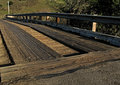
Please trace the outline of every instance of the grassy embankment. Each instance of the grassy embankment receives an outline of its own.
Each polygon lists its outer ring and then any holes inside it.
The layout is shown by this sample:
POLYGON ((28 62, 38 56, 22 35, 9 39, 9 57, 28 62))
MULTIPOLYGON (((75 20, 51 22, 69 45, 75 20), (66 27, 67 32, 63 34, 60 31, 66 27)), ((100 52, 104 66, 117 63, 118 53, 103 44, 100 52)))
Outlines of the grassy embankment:
MULTIPOLYGON (((55 12, 55 10, 48 4, 50 3, 49 0, 9 0, 12 1, 13 3, 10 7, 11 11, 10 12, 11 14, 24 13, 40 12, 55 12)), ((3 18, 7 13, 7 2, 8 0, 0 0, 0 18, 3 18)))

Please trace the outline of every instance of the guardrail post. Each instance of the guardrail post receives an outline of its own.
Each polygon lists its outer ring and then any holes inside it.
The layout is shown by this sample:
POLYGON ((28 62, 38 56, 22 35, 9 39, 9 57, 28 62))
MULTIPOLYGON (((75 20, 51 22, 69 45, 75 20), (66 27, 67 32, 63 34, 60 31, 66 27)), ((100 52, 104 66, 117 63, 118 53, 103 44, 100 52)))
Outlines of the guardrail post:
POLYGON ((69 25, 70 25, 70 19, 67 19, 66 24, 69 25))
POLYGON ((27 23, 28 21, 28 16, 25 16, 26 20, 27 23))
POLYGON ((42 20, 42 16, 39 16, 38 20, 42 20))
POLYGON ((18 16, 16 16, 17 21, 18 20, 18 16))
POLYGON ((46 21, 48 21, 50 17, 48 16, 46 16, 46 21))
POLYGON ((34 16, 31 16, 31 20, 34 20, 34 16))
POLYGON ((29 16, 29 20, 31 20, 31 16, 29 16))
POLYGON ((20 16, 20 20, 22 20, 22 16, 20 16))
POLYGON ((20 18, 21 17, 17 16, 17 19, 20 20, 20 18))
POLYGON ((60 23, 60 18, 58 17, 56 17, 56 23, 60 23))
POLYGON ((95 22, 93 22, 92 29, 93 32, 96 32, 97 23, 95 22))
POLYGON ((24 21, 24 16, 22 16, 22 20, 24 21))
POLYGON ((33 16, 33 20, 36 20, 36 18, 37 17, 33 16))

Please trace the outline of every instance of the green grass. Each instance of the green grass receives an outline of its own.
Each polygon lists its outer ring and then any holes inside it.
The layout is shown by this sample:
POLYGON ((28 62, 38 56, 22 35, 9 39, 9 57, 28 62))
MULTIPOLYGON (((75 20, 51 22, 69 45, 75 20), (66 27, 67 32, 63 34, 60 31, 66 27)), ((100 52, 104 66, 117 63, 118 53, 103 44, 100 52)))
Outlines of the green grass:
MULTIPOLYGON (((18 0, 11 0, 9 1, 13 1, 13 5, 9 8, 11 9, 10 13, 12 14, 25 13, 40 12, 56 12, 49 4, 49 0, 28 0, 28 3, 27 0, 20 1, 18 0)), ((0 18, 3 18, 7 13, 7 1, 9 0, 0 0, 0 4, 2 5, 2 8, 0 8, 0 18)))

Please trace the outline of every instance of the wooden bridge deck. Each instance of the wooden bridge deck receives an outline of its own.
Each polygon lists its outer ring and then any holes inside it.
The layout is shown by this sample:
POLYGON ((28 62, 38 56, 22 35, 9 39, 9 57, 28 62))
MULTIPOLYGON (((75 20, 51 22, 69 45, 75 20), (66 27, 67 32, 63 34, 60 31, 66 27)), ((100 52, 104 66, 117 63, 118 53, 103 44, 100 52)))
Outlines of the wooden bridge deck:
POLYGON ((118 47, 111 46, 97 41, 86 38, 73 34, 63 31, 53 28, 41 25, 39 25, 35 24, 18 22, 19 24, 11 22, 5 21, 1 21, 0 23, 1 33, 4 39, 10 53, 13 59, 13 60, 16 64, 21 63, 29 62, 33 61, 42 60, 54 59, 57 58, 70 56, 75 55, 79 55, 85 53, 96 51, 103 51, 111 49, 114 49, 118 47), (25 25, 27 25, 27 26, 22 26, 25 25), (24 24, 23 25, 19 25, 22 24, 24 24))
POLYGON ((15 25, 19 27, 28 33, 41 42, 52 49, 53 50, 60 54, 60 55, 65 56, 79 53, 79 52, 75 50, 70 48, 67 46, 65 46, 65 45, 54 40, 45 35, 34 30, 29 27, 14 23, 10 22, 10 23, 15 25))
POLYGON ((0 44, 0 50, 4 50, 4 51, 3 55, 7 55, 3 59, 0 52, 0 56, 1 60, 0 61, 0 66, 4 64, 4 63, 1 63, 2 60, 3 61, 7 64, 13 65, 13 67, 9 67, 1 68, 0 71, 2 73, 2 81, 4 82, 9 81, 14 78, 24 76, 29 74, 31 76, 36 76, 37 74, 38 73, 43 75, 50 74, 53 72, 57 73, 65 71, 66 69, 69 70, 74 68, 80 68, 80 66, 86 66, 90 64, 90 65, 106 61, 117 59, 120 57, 116 54, 120 52, 116 50, 119 48, 108 44, 91 39, 87 38, 74 34, 55 28, 53 28, 46 26, 37 24, 18 22, 20 21, 12 22, 4 20, 0 20, 0 28, 2 39, 0 36, 0 43, 3 43, 2 45, 0 44), (113 52, 113 55, 117 55, 114 58, 111 54, 106 54, 110 52, 113 52), (101 54, 103 50, 107 53, 103 53, 102 55, 97 55, 97 54, 101 54), (114 48, 117 52, 112 51, 108 51, 110 50, 114 50, 114 48), (84 54, 86 53, 87 54, 82 57, 82 55, 80 54, 84 54), (35 75, 31 73, 35 70, 35 75), (27 67, 26 71, 24 70, 26 65, 27 67), (68 57, 71 57, 72 55, 73 57, 69 59, 68 57), (96 59, 96 55, 99 56, 96 59), (40 63, 42 66, 39 67, 40 63), (96 52, 95 54, 91 52, 96 52), (108 57, 103 57, 105 56, 110 56, 108 57), (33 65, 31 69, 31 64, 33 65), (58 69, 55 68, 60 68, 60 70, 58 69), (21 74, 22 75, 17 75, 17 74, 21 74), (91 55, 89 58, 89 54, 91 55), (15 73, 14 74, 14 75, 11 74, 15 73), (80 60, 81 62, 78 61, 80 60))
POLYGON ((21 63, 25 61, 29 62, 30 61, 38 60, 51 59, 58 57, 60 57, 60 55, 48 47, 42 43, 40 42, 29 34, 24 31, 18 27, 14 25, 8 23, 2 22, 2 26, 3 26, 1 30, 1 32, 4 38, 10 52, 15 61, 15 63, 17 63, 21 62, 21 63))
POLYGON ((97 51, 102 51, 110 49, 116 48, 116 47, 109 45, 108 45, 104 43, 103 43, 90 39, 77 35, 73 34, 63 31, 62 31, 58 29, 53 28, 42 25, 40 25, 29 23, 25 23, 17 21, 17 23, 22 24, 28 26, 37 31, 44 34, 45 35, 49 36, 49 37, 54 39, 64 44, 69 46, 74 49, 78 50, 79 52, 81 51, 82 53, 82 51, 86 52, 97 51))

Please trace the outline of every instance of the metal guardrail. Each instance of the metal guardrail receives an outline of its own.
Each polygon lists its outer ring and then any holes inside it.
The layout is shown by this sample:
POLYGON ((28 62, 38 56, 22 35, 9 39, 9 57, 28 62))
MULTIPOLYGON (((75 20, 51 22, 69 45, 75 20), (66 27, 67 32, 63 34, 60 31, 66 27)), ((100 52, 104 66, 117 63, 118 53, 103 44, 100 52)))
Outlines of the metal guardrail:
POLYGON ((56 17, 56 22, 59 23, 60 19, 60 18, 71 19, 81 20, 93 22, 92 32, 93 30, 95 33, 96 29, 96 24, 99 23, 101 23, 114 24, 119 25, 120 23, 120 17, 112 16, 103 16, 91 15, 77 14, 62 13, 30 13, 26 14, 20 14, 6 15, 7 18, 10 18, 22 20, 31 20, 33 16, 34 18, 35 16, 38 17, 39 20, 42 20, 42 16, 46 16, 46 21, 48 16, 51 17, 56 17))
MULTIPOLYGON (((13 21, 18 23, 18 22, 14 20, 17 20, 29 22, 35 22, 47 25, 54 27, 56 27, 67 31, 74 32, 86 37, 93 38, 95 39, 104 41, 116 46, 120 47, 120 37, 113 36, 109 35, 96 32, 96 27, 97 23, 102 23, 113 24, 120 25, 120 17, 106 16, 102 16, 86 15, 80 15, 74 14, 58 13, 31 13, 27 14, 22 14, 10 15, 6 15, 6 18, 8 18, 12 20, 13 21), (63 18, 67 20, 81 20, 86 21, 93 22, 92 31, 81 29, 75 27, 67 26, 63 24, 60 24, 60 18, 63 18), (50 17, 55 17, 56 21, 55 19, 56 22, 53 22, 49 21, 48 17, 49 18, 50 17), (45 17, 45 22, 43 18, 43 17, 45 17)), ((21 21, 20 23, 22 23, 21 21)))
POLYGON ((56 17, 69 19, 73 19, 82 20, 94 22, 106 23, 115 24, 120 24, 120 17, 112 16, 104 16, 90 15, 84 15, 82 14, 78 15, 80 14, 76 14, 62 13, 30 13, 28 14, 23 14, 9 15, 6 16, 10 16, 18 16, 16 17, 23 16, 45 16, 56 17))

